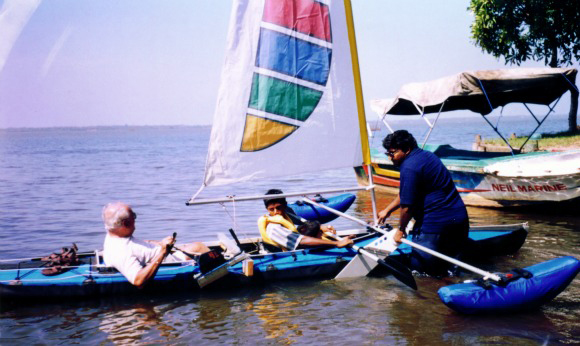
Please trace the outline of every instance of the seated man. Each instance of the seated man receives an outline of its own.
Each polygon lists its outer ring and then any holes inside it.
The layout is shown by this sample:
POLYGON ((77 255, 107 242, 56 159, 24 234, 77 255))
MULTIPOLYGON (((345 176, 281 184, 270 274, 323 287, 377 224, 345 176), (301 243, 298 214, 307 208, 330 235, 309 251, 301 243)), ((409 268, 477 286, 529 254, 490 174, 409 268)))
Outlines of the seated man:
MULTIPOLYGON (((114 267, 120 272, 135 286, 142 288, 148 280, 154 277, 159 267, 162 262, 180 262, 192 259, 183 252, 169 253, 175 240, 171 235, 158 242, 144 241, 134 237, 136 215, 129 205, 119 202, 106 204, 103 209, 102 216, 107 233, 104 243, 103 257, 106 265, 114 267)), ((210 250, 202 243, 196 242, 180 247, 189 254, 200 254, 210 250)))
MULTIPOLYGON (((284 250, 294 250, 300 247, 308 247, 325 245, 331 246, 343 247, 354 244, 350 236, 339 241, 324 239, 303 235, 298 232, 287 211, 287 203, 285 198, 281 197, 267 199, 263 201, 269 214, 261 217, 258 221, 259 228, 263 241, 268 244, 278 247, 284 250)), ((267 191, 266 195, 277 194, 281 194, 282 191, 275 189, 267 191)), ((320 226, 322 230, 332 231, 332 226, 320 226)))

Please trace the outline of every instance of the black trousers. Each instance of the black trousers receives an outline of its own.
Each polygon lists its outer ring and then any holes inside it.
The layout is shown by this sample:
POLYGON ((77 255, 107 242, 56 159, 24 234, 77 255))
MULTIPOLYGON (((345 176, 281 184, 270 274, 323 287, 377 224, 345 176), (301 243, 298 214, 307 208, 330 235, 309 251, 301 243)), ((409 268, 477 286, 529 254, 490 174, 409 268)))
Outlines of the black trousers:
MULTIPOLYGON (((460 258, 462 249, 464 249, 467 243, 469 230, 469 220, 464 220, 459 222, 446 225, 440 233, 428 233, 428 230, 419 230, 413 238, 414 242, 428 248, 456 259, 460 258)), ((432 276, 446 276, 448 272, 453 266, 453 264, 420 250, 413 248, 410 257, 410 268, 432 276)))

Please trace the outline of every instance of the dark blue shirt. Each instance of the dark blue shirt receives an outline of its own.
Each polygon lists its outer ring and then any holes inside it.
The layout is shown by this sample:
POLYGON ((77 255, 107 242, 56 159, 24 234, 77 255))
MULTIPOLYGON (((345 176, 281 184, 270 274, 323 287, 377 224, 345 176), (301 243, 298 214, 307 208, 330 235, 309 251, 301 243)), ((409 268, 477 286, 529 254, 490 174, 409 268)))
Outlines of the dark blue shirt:
POLYGON ((412 209, 412 214, 416 221, 414 229, 426 233, 440 233, 446 225, 461 223, 467 221, 467 211, 452 180, 451 175, 438 157, 432 153, 418 148, 411 151, 403 161, 400 168, 400 193, 401 205, 409 205, 412 209))

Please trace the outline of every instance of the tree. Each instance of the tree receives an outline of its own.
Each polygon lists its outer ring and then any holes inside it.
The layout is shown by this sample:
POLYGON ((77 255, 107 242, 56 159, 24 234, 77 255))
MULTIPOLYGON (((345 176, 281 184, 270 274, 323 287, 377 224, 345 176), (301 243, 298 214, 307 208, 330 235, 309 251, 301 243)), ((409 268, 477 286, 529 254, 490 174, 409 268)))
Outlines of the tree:
MULTIPOLYGON (((473 12, 475 19, 471 27, 472 38, 478 47, 497 58, 504 57, 506 64, 519 64, 529 59, 537 61, 543 60, 545 65, 552 67, 567 66, 572 65, 574 61, 580 62, 580 0, 470 0, 469 10, 473 12)), ((571 88, 571 103, 569 117, 569 132, 577 132, 578 88, 571 88)))

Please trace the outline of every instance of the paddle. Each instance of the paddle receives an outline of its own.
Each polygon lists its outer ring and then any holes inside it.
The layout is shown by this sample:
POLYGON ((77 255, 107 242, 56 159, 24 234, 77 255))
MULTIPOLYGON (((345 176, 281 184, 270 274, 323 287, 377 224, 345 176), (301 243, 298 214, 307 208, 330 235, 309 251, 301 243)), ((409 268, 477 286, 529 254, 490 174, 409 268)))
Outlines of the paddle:
MULTIPOLYGON (((369 252, 363 248, 356 245, 352 245, 352 248, 360 254, 363 255, 386 268, 387 268, 392 275, 404 284, 412 289, 417 290, 417 286, 414 278, 411 272, 407 267, 400 263, 388 257, 384 260, 369 252)), ((340 216, 346 215, 332 208, 324 206, 305 197, 301 198, 305 202, 318 206, 322 207, 340 216)), ((340 239, 337 235, 336 237, 340 239)))
MULTIPOLYGON (((377 262, 370 261, 364 256, 357 254, 341 271, 335 278, 336 279, 358 277, 365 276, 369 274, 375 267, 379 265, 377 262)), ((383 250, 389 253, 395 250, 397 246, 392 239, 392 236, 389 232, 389 235, 381 237, 366 246, 380 247, 383 250), (393 249, 389 248, 391 241, 393 244, 393 249)))
POLYGON ((205 254, 210 255, 210 258, 215 259, 212 255, 212 251, 204 253, 199 253, 193 254, 181 249, 174 245, 176 236, 176 233, 173 233, 173 242, 167 245, 168 250, 174 249, 181 252, 187 256, 193 259, 195 258, 198 265, 202 271, 194 277, 201 289, 202 288, 220 279, 229 273, 228 268, 240 262, 249 257, 249 255, 243 252, 236 253, 231 259, 229 259, 215 267, 213 266, 209 267, 207 272, 203 272, 202 268, 205 254), (201 257, 194 257, 199 256, 201 257))
MULTIPOLYGON (((358 253, 363 255, 381 265, 387 268, 392 275, 400 281, 412 289, 417 290, 417 286, 414 278, 412 274, 409 269, 401 263, 388 257, 384 259, 384 260, 369 252, 363 248, 353 244, 351 247, 358 253)), ((343 239, 337 235, 330 233, 326 232, 325 234, 340 240, 343 239)))
MULTIPOLYGON (((454 264, 477 274, 484 276, 484 278, 490 278, 500 283, 501 279, 498 275, 483 270, 475 267, 463 262, 445 255, 403 238, 401 242, 413 247, 454 264)), ((349 215, 343 213, 339 211, 317 203, 307 198, 303 198, 304 201, 318 206, 331 212, 355 222, 364 225, 373 229, 383 234, 386 234, 386 232, 380 228, 375 226, 370 226, 364 221, 349 215)))
MULTIPOLYGON (((347 265, 335 278, 337 279, 364 276, 368 274, 373 269, 378 265, 381 265, 385 267, 400 281, 409 287, 416 290, 417 286, 413 276, 408 268, 399 262, 390 258, 382 259, 367 251, 365 249, 352 244, 352 248, 357 251, 357 255, 347 265), (369 263, 363 259, 366 257, 370 259, 374 263, 369 263)), ((337 235, 327 232, 325 232, 326 235, 340 240, 343 239, 337 235)), ((295 217, 305 223, 307 220, 296 215, 295 217)))

